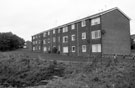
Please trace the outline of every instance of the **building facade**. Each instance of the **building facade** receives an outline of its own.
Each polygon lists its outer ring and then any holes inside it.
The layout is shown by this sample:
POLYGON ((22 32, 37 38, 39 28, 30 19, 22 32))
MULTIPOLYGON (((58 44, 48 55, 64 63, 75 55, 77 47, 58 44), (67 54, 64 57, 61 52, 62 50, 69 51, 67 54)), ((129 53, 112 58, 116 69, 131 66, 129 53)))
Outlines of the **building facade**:
POLYGON ((32 50, 35 52, 39 52, 50 53, 54 51, 55 49, 56 53, 64 54, 72 56, 88 56, 100 54, 100 55, 105 54, 112 54, 125 55, 129 55, 131 50, 130 49, 130 18, 127 17, 120 9, 116 8, 114 8, 107 10, 90 16, 82 19, 59 26, 43 32, 37 34, 32 36, 32 50))

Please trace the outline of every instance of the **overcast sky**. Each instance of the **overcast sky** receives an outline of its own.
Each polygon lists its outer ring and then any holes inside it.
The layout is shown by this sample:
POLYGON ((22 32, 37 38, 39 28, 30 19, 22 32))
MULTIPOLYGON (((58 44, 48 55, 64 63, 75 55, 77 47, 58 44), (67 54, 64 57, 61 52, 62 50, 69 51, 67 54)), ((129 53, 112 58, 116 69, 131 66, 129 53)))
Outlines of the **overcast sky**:
POLYGON ((134 12, 135 6, 135 1, 133 0, 0 0, 0 32, 11 32, 18 35, 26 40, 31 40, 31 36, 35 34, 60 25, 88 16, 93 14, 99 12, 115 7, 117 7, 123 11, 127 16, 131 18, 130 25, 131 30, 131 34, 134 34, 135 32, 135 10, 134 12))

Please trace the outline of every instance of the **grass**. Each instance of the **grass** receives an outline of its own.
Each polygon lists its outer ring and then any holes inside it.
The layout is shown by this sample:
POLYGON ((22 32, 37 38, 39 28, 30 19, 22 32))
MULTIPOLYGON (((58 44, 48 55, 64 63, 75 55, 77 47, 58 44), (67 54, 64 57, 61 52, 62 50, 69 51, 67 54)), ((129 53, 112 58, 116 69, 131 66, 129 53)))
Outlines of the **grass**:
POLYGON ((4 71, 5 71, 4 74, 0 74, 0 79, 6 74, 7 76, 10 75, 14 76, 10 79, 6 78, 12 82, 12 80, 11 79, 30 82, 32 81, 36 83, 38 78, 39 82, 42 81, 51 77, 48 82, 50 82, 46 85, 42 85, 29 87, 27 88, 135 88, 135 60, 133 59, 129 59, 119 58, 115 59, 111 58, 95 58, 88 61, 88 58, 77 57, 73 57, 54 54, 36 53, 26 50, 18 50, 16 51, 1 53, 0 58, 0 64, 2 68, 0 68, 0 73, 4 71), (53 77, 57 75, 60 71, 62 76, 53 78, 53 77), (27 74, 26 78, 20 78, 20 76, 26 75, 27 74), (2 70, 3 67, 5 67, 9 69, 10 70, 2 70), (17 74, 19 75, 9 74, 9 71, 13 73, 17 74), (26 60, 29 59, 31 63, 24 63, 28 61, 26 60), (54 59, 53 63, 49 61, 54 59), (28 64, 30 69, 27 68, 28 64), (41 79, 44 78, 43 80, 41 79))
POLYGON ((49 54, 47 53, 33 52, 26 49, 22 49, 20 50, 13 51, 9 52, 11 51, 2 53, 5 54, 10 55, 17 54, 24 55, 28 56, 32 58, 40 58, 48 60, 55 60, 63 62, 63 61, 67 61, 67 62, 71 61, 72 63, 72 61, 76 62, 80 61, 78 62, 82 62, 91 61, 87 59, 90 59, 87 57, 80 57, 82 56, 78 57, 74 56, 69 56, 57 54, 49 54))

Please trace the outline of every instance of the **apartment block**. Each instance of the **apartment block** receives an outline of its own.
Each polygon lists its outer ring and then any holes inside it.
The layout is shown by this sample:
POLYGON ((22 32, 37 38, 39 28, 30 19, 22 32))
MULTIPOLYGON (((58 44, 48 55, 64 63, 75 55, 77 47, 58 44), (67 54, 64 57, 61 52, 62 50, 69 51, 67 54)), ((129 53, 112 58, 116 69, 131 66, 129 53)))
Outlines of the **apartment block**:
POLYGON ((97 55, 110 54, 125 55, 129 55, 131 50, 130 49, 130 18, 123 13, 120 9, 116 7, 90 16, 71 22, 54 28, 41 32, 32 36, 32 48, 33 52, 38 52, 51 53, 54 51, 59 54, 73 56, 86 56, 97 55))

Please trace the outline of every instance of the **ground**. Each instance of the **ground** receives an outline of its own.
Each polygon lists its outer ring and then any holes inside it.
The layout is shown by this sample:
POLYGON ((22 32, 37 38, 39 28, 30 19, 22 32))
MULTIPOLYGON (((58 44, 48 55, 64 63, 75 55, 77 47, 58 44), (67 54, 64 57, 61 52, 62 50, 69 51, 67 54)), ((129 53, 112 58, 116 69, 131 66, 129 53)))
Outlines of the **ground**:
POLYGON ((29 88, 135 88, 135 59, 132 57, 121 57, 115 58, 109 57, 99 58, 92 58, 76 57, 66 56, 54 54, 50 54, 40 53, 36 52, 36 53, 23 49, 24 50, 18 50, 10 52, 7 52, 1 53, 0 58, 0 67, 1 65, 0 72, 0 82, 2 82, 6 80, 6 83, 19 86, 16 82, 20 83, 29 83, 31 87, 26 87, 29 88))

